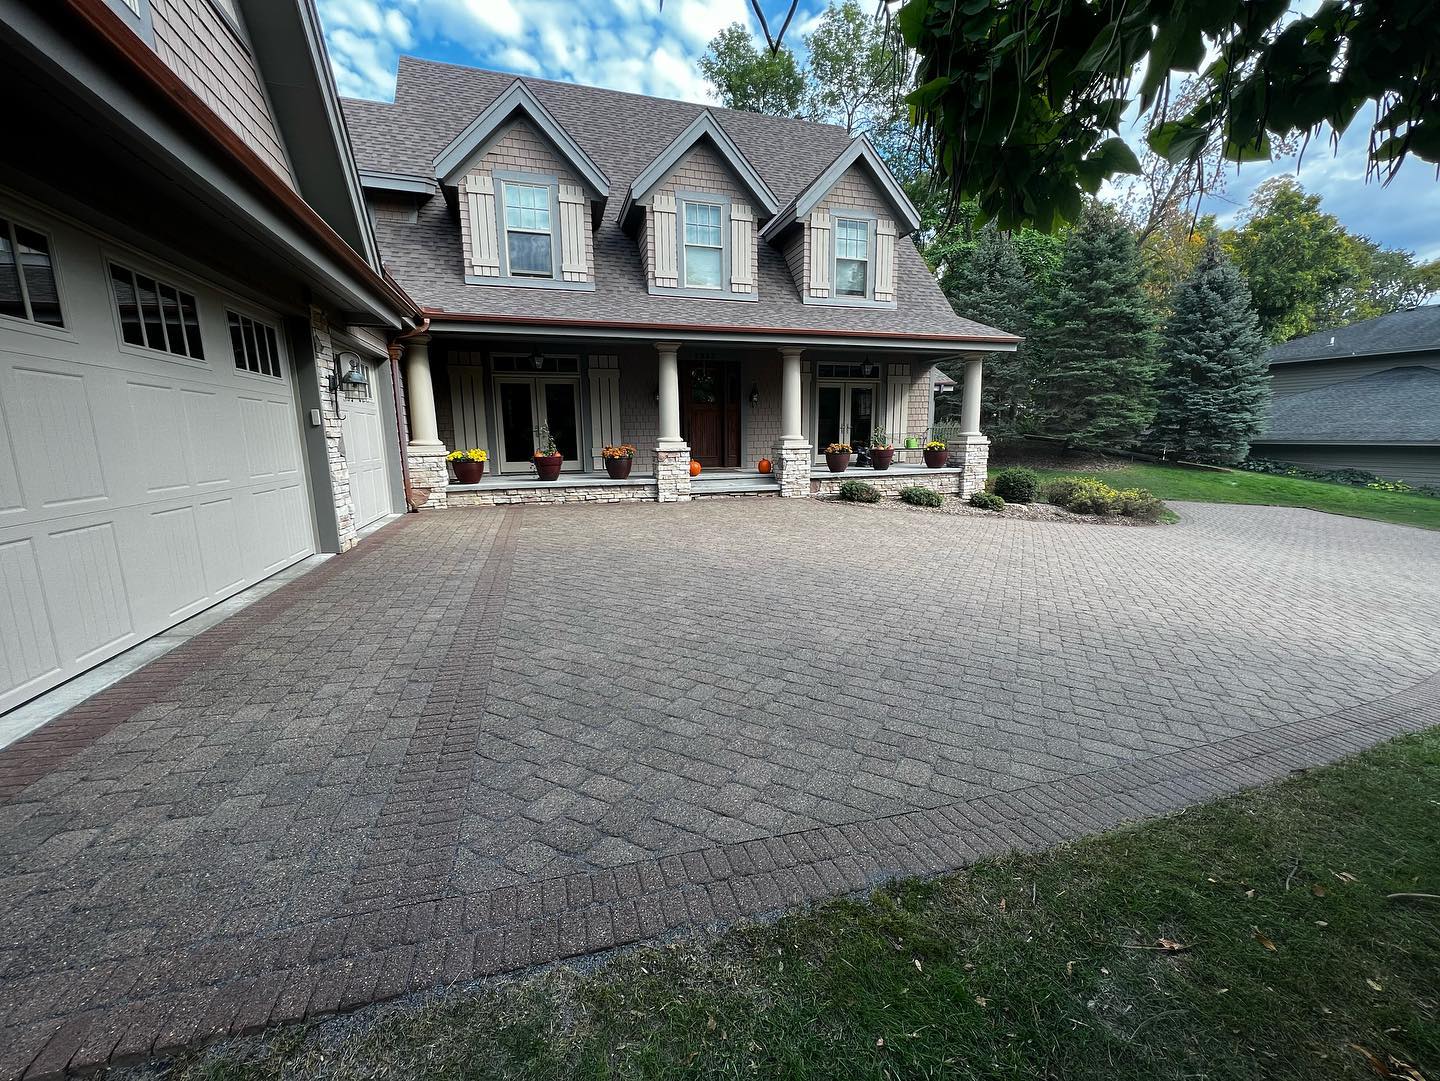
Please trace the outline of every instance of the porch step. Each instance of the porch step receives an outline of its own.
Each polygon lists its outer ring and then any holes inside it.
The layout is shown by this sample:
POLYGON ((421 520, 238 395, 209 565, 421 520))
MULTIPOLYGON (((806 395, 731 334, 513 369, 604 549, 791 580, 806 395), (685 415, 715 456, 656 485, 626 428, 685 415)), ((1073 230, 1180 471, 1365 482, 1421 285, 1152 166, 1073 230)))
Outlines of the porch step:
POLYGON ((691 498, 703 498, 713 496, 779 496, 779 487, 773 476, 758 474, 723 474, 707 477, 702 475, 691 480, 691 498))

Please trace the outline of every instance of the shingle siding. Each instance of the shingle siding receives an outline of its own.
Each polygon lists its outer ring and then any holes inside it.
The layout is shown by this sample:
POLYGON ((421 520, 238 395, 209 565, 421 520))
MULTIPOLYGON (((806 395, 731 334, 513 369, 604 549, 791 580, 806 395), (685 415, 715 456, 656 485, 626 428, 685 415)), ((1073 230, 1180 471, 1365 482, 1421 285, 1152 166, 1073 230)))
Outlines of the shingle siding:
POLYGON ((1275 365, 1270 368, 1272 392, 1276 397, 1309 391, 1332 384, 1358 378, 1404 365, 1425 366, 1440 369, 1440 348, 1434 354, 1413 356, 1368 357, 1349 360, 1318 360, 1275 365))
POLYGON ((1368 471, 1388 480, 1402 480, 1413 486, 1440 486, 1440 447, 1417 448, 1352 446, 1331 446, 1256 442, 1251 449, 1251 456, 1296 464, 1320 471, 1354 468, 1368 471))
POLYGON ((289 164, 257 67, 245 41, 208 0, 151 0, 155 53, 186 85, 206 102, 244 142, 275 170, 293 189, 294 183, 289 164))

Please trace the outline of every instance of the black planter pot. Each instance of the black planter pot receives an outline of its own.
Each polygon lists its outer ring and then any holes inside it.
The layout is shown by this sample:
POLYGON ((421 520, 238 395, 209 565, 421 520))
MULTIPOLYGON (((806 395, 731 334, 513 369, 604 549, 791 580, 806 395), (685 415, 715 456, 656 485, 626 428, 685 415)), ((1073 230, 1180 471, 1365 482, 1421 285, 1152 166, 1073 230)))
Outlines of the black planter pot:
POLYGON ((893 461, 895 450, 892 446, 891 448, 871 448, 870 452, 871 464, 874 470, 881 471, 889 469, 893 461))
POLYGON ((539 480, 544 481, 554 481, 558 478, 562 468, 564 459, 559 453, 549 456, 536 456, 533 460, 539 480))

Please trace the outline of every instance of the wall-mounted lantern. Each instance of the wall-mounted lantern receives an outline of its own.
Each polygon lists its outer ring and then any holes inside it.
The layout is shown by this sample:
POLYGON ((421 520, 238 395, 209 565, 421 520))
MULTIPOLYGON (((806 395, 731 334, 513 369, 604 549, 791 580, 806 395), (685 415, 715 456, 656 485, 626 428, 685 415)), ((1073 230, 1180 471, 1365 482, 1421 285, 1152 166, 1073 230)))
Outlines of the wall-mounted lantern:
POLYGON ((359 354, 353 351, 344 351, 337 354, 334 359, 334 368, 330 376, 329 385, 336 413, 340 416, 340 399, 342 392, 346 400, 357 401, 369 400, 371 396, 371 385, 363 361, 359 354))

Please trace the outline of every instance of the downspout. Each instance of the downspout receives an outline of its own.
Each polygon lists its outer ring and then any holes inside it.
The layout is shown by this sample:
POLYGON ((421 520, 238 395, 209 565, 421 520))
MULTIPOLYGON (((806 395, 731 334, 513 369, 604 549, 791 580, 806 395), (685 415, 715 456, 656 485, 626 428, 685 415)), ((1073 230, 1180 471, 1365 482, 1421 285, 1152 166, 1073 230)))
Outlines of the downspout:
POLYGON ((419 506, 412 495, 408 462, 409 431, 403 384, 400 368, 400 359, 403 353, 405 340, 427 332, 430 325, 430 317, 421 317, 421 322, 415 329, 397 335, 389 341, 387 350, 390 361, 390 370, 398 433, 403 486, 407 505, 411 511, 419 510, 419 506))

